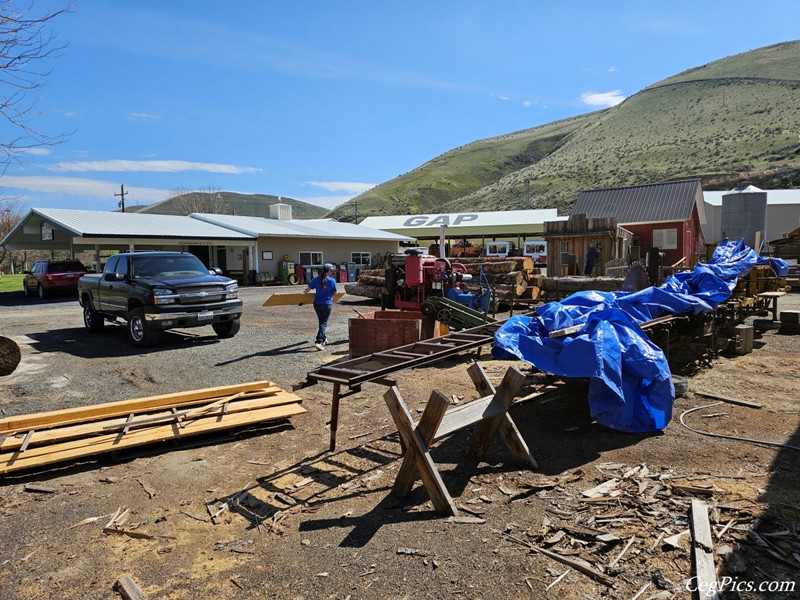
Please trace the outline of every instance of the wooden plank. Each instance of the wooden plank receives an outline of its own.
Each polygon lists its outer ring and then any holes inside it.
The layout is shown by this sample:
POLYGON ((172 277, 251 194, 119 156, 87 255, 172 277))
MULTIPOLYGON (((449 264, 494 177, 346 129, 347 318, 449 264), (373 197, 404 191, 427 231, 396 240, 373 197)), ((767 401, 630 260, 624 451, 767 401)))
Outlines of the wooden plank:
POLYGON ((280 390, 272 381, 258 381, 252 383, 232 385, 133 399, 62 410, 8 417, 0 420, 0 432, 9 433, 38 429, 92 420, 143 412, 154 407, 161 409, 173 405, 178 406, 186 404, 208 401, 233 393, 267 389, 280 390))
POLYGON ((485 453, 495 433, 517 394, 524 383, 526 376, 515 367, 510 367, 506 372, 503 379, 494 396, 493 402, 497 404, 505 410, 498 411, 495 415, 484 420, 479 423, 470 446, 470 452, 473 456, 480 457, 485 453))
MULTIPOLYGON (((432 390, 429 400, 416 428, 425 444, 426 448, 430 448, 445 412, 441 414, 441 398, 445 401, 445 411, 449 403, 439 391, 432 390)), ((419 478, 417 465, 414 460, 407 456, 400 468, 392 490, 402 498, 409 494, 414 483, 419 478)))
POLYGON ((130 576, 124 576, 115 583, 114 588, 126 600, 147 600, 147 596, 143 591, 130 576))
POLYGON ((691 507, 692 548, 696 571, 695 588, 705 592, 705 597, 714 600, 719 600, 719 585, 714 563, 713 544, 707 506, 704 502, 692 498, 691 507))
MULTIPOLYGON (((125 419, 114 419, 110 420, 84 423, 45 430, 36 432, 36 437, 32 442, 38 446, 51 443, 61 442, 82 437, 95 435, 109 432, 106 427, 110 425, 119 428, 125 424, 125 419)), ((240 412, 274 406, 278 406, 301 401, 299 396, 287 392, 279 395, 273 395, 263 398, 255 398, 240 400, 231 405, 231 412, 240 412)), ((16 450, 23 452, 21 445, 24 441, 18 437, 9 436, 0 441, 0 452, 7 452, 16 450)), ((191 418, 182 424, 177 424, 184 428, 191 418)), ((192 418, 197 418, 202 415, 197 414, 192 418)), ((163 413, 168 417, 172 413, 163 413)))
POLYGON ((447 411, 436 434, 436 439, 440 439, 444 437, 480 421, 485 418, 493 417, 499 413, 506 412, 504 408, 496 403, 492 403, 493 399, 492 396, 472 401, 457 408, 447 411))
POLYGON ((308 412, 296 402, 291 404, 231 414, 226 416, 216 415, 203 417, 187 423, 185 428, 180 428, 174 423, 133 431, 123 436, 118 434, 110 434, 28 449, 24 454, 13 452, 0 454, 0 474, 62 462, 75 459, 93 457, 99 454, 198 435, 224 429, 281 419, 308 412))
MULTIPOLYGON (((302 306, 306 304, 313 304, 315 298, 315 294, 311 293, 306 294, 301 292, 296 293, 276 293, 269 296, 263 304, 264 307, 274 306, 293 305, 302 306)), ((332 299, 334 303, 338 302, 345 294, 344 292, 336 292, 332 299)))
POLYGON ((764 405, 748 401, 732 398, 698 390, 692 389, 692 393, 701 396, 722 401, 727 403, 749 407, 749 408, 760 409, 764 405))

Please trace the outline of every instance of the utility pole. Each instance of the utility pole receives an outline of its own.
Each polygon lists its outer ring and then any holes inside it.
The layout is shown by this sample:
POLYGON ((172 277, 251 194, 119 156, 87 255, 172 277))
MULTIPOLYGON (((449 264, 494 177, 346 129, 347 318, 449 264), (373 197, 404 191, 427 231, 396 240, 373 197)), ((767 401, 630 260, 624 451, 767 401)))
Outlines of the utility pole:
POLYGON ((115 198, 117 196, 121 197, 119 204, 121 208, 121 212, 125 213, 125 196, 127 193, 124 189, 124 183, 120 186, 122 191, 118 194, 114 194, 115 198))
POLYGON ((530 209, 531 207, 531 182, 530 178, 526 178, 525 183, 527 187, 527 208, 530 209))
POLYGON ((354 210, 355 214, 354 216, 355 224, 358 224, 358 207, 357 202, 358 201, 354 202, 354 210))

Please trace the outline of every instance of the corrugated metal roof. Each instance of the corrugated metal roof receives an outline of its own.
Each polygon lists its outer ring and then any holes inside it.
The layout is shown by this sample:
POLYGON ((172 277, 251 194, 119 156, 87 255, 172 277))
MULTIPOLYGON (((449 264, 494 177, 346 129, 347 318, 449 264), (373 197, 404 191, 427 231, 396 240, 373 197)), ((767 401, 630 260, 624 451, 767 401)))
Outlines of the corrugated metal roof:
POLYGON ((165 238, 169 237, 215 239, 248 239, 254 236, 184 216, 132 213, 124 213, 66 209, 41 209, 33 208, 30 213, 39 216, 76 235, 86 237, 114 237, 165 238))
POLYGON ((441 224, 446 224, 449 231, 463 227, 483 227, 516 226, 523 224, 541 224, 547 221, 559 220, 557 209, 533 209, 525 210, 450 213, 443 214, 431 213, 416 215, 371 216, 361 221, 360 225, 385 230, 401 230, 405 229, 418 231, 429 228, 439 230, 441 224))
POLYGON ((254 236, 289 237, 310 237, 322 239, 351 239, 397 241, 411 241, 413 238, 360 225, 323 220, 296 220, 288 221, 266 218, 231 215, 207 214, 192 214, 191 217, 196 220, 214 224, 254 236))
POLYGON ((590 218, 615 217, 619 225, 639 223, 683 221, 690 219, 695 205, 698 209, 701 223, 705 222, 705 212, 699 179, 615 188, 610 188, 582 191, 573 207, 572 215, 583 214, 590 218))
MULTIPOLYGON (((788 190, 759 190, 767 193, 767 205, 790 204, 800 204, 800 189, 790 189, 788 190)), ((718 206, 722 206, 722 197, 729 194, 736 193, 736 191, 703 191, 704 200, 711 205, 718 206)))

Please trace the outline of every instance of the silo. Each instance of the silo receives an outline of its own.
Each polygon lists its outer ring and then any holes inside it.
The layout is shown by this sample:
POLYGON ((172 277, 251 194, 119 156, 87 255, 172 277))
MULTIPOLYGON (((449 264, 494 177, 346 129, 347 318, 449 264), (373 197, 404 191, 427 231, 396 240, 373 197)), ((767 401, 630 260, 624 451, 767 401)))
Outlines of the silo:
POLYGON ((722 196, 721 229, 723 239, 729 239, 737 241, 743 238, 746 244, 757 251, 766 246, 766 232, 767 192, 745 182, 727 194, 722 196))

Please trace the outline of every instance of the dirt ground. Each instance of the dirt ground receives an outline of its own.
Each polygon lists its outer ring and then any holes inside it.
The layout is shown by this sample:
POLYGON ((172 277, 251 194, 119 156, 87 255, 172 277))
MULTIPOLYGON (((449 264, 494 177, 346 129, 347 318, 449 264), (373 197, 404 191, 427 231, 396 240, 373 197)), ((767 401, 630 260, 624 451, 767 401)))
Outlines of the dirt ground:
MULTIPOLYGON (((128 574, 150 598, 525 598, 689 598, 686 583, 694 573, 687 531, 692 498, 709 504, 717 571, 730 579, 726 598, 796 598, 799 591, 774 591, 800 578, 800 337, 769 330, 758 331, 753 353, 742 356, 720 355, 709 365, 685 372, 691 389, 759 403, 759 409, 724 402, 684 415, 689 410, 717 402, 692 392, 676 400, 671 424, 658 435, 633 435, 606 430, 591 421, 583 388, 574 385, 560 397, 542 396, 515 405, 510 413, 540 466, 534 471, 514 466, 506 447, 496 439, 480 463, 466 456, 471 431, 462 431, 435 445, 432 456, 463 517, 453 520, 436 514, 420 483, 408 498, 399 499, 389 493, 402 460, 399 438, 382 396, 386 388, 372 383, 343 401, 336 452, 328 452, 331 387, 326 384, 300 390, 308 413, 272 426, 237 432, 233 438, 205 440, 195 447, 169 447, 0 479, 0 599, 117 597, 113 584, 128 574), (205 502, 224 500, 245 489, 217 525, 209 521, 205 502), (681 415, 687 426, 709 432, 794 446, 789 448, 700 435, 681 424, 681 415), (118 510, 129 510, 122 534, 103 533, 104 526, 118 510), (584 566, 585 573, 552 557, 560 557, 584 566), (50 493, 25 490, 32 484, 53 489, 50 493), (610 481, 605 492, 587 493, 591 488, 610 481)), ((511 365, 528 374, 523 397, 553 382, 526 364, 494 361, 485 350, 398 375, 398 386, 416 419, 434 387, 460 404, 477 397, 465 369, 478 359, 496 385, 511 365)), ((782 298, 780 308, 800 310, 800 293, 782 298)))

